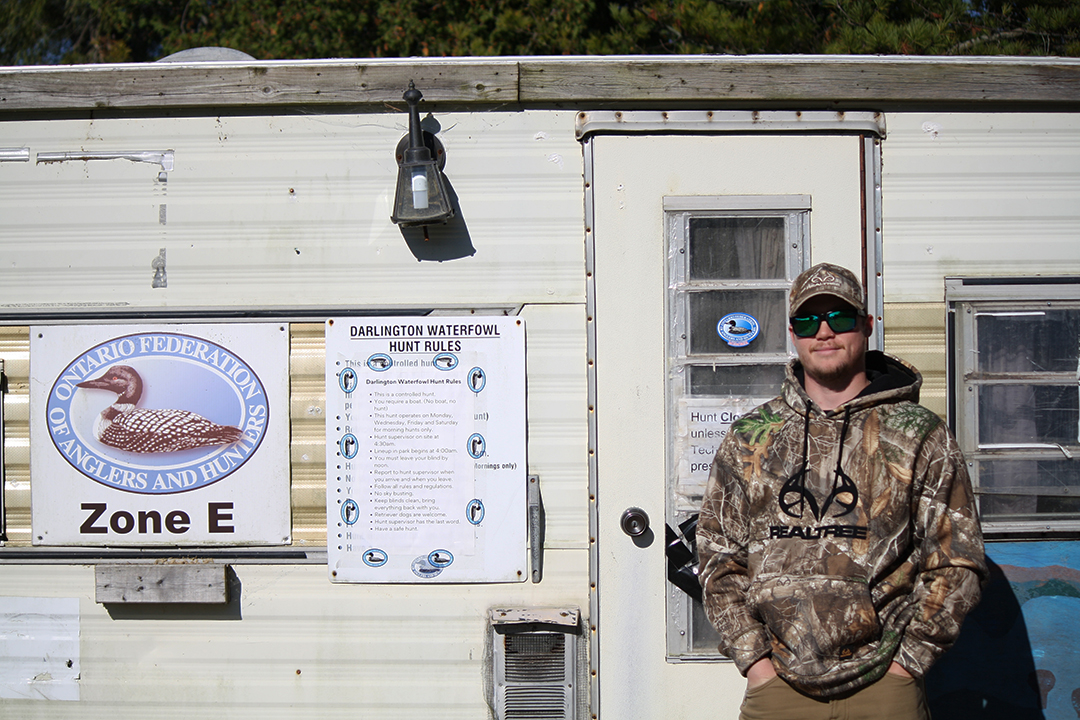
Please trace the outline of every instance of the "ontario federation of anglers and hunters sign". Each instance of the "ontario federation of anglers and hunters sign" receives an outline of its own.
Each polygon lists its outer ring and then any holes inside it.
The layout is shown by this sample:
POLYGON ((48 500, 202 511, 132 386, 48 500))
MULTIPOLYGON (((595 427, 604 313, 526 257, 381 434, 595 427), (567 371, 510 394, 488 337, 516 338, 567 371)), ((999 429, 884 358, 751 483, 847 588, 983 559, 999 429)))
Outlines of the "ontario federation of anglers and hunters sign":
POLYGON ((290 542, 288 434, 288 338, 282 324, 114 326, 40 326, 31 330, 31 490, 33 542, 42 545, 120 545, 281 544, 290 542))

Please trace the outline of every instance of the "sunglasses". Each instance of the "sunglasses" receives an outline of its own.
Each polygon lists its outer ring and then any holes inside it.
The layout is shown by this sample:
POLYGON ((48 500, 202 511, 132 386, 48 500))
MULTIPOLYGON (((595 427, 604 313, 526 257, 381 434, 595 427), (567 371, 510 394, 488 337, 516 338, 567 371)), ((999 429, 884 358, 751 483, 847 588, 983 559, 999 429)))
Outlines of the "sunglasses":
POLYGON ((833 332, 838 334, 850 332, 856 329, 860 315, 856 310, 836 310, 827 313, 793 317, 790 318, 791 328, 796 336, 802 338, 812 337, 817 334, 821 322, 825 321, 833 332))

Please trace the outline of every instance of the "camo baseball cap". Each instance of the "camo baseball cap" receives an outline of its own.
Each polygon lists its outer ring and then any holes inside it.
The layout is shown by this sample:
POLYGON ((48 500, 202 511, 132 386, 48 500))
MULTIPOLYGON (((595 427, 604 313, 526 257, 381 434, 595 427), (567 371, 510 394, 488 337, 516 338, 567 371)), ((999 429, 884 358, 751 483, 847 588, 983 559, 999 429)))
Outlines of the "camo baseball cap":
POLYGON ((789 306, 792 317, 807 300, 820 295, 828 295, 833 296, 849 304, 861 313, 865 315, 866 309, 862 285, 853 273, 845 268, 829 263, 820 263, 805 271, 796 278, 792 285, 789 297, 789 306))

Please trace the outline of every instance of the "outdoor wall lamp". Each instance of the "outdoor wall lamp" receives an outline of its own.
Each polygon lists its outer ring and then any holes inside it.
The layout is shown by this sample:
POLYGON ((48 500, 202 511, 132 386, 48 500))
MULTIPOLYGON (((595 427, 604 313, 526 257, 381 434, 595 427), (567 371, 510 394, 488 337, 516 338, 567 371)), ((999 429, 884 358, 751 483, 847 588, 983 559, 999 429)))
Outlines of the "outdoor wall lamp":
MULTIPOLYGON (((399 143, 396 153, 399 167, 392 221, 399 226, 414 226, 444 223, 454 215, 444 183, 438 159, 432 157, 432 150, 425 142, 424 132, 421 127, 418 105, 423 96, 410 80, 409 89, 402 95, 409 107, 409 135, 399 143)), ((431 137, 436 147, 436 153, 446 157, 439 150, 438 141, 431 137)))

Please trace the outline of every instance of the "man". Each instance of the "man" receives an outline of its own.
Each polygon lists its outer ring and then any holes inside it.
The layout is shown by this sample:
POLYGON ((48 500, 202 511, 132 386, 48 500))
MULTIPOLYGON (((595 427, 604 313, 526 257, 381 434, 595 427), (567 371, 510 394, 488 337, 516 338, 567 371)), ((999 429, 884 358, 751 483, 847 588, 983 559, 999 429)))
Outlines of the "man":
POLYGON ((911 365, 866 347, 874 319, 866 314, 862 285, 848 269, 821 263, 798 276, 790 291, 790 330, 799 359, 789 363, 781 395, 736 421, 714 458, 696 533, 705 611, 722 638, 721 648, 748 680, 741 719, 813 720, 817 718, 928 719, 921 679, 936 659, 956 641, 964 615, 976 605, 987 570, 970 481, 958 446, 940 418, 917 403, 921 377, 911 365))

